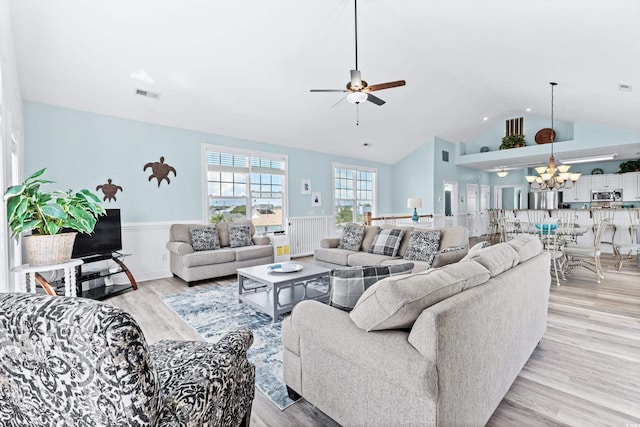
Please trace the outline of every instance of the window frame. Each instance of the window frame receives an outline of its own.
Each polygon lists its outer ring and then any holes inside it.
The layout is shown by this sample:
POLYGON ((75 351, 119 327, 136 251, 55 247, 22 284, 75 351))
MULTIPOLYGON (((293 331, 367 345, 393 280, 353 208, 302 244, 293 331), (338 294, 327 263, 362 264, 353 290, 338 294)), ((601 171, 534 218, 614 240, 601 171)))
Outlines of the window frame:
MULTIPOLYGON (((246 173, 246 194, 244 197, 240 196, 226 196, 220 195, 221 198, 230 199, 242 199, 246 200, 246 210, 245 219, 253 221, 252 214, 253 208, 252 185, 261 184, 261 181, 253 183, 251 179, 251 174, 266 175, 264 174, 274 175, 270 169, 252 165, 251 158, 260 158, 284 163, 284 169, 282 175, 282 229, 286 230, 287 226, 286 222, 289 214, 288 179, 289 166, 288 163, 288 155, 284 154, 268 152, 202 143, 202 181, 203 209, 202 213, 204 222, 208 224, 210 220, 209 205, 209 185, 208 174, 209 170, 208 155, 211 152, 216 152, 228 155, 235 155, 246 156, 248 160, 245 173, 246 173)), ((234 171, 235 167, 222 167, 219 172, 232 172, 237 173, 240 171, 234 171)), ((238 166, 237 169, 242 169, 242 166, 238 166)))
MULTIPOLYGON (((341 163, 333 163, 332 168, 333 206, 333 217, 336 218, 338 213, 337 207, 338 203, 338 200, 348 200, 344 199, 338 198, 338 189, 336 185, 336 181, 337 177, 336 173, 337 169, 347 169, 353 171, 353 190, 354 198, 352 199, 354 208, 353 211, 352 222, 357 222, 357 218, 358 194, 358 172, 365 173, 369 173, 373 174, 371 182, 372 186, 371 192, 372 196, 371 203, 372 204, 371 208, 372 216, 375 216, 377 211, 377 181, 378 175, 377 168, 341 163)), ((341 226, 336 220, 336 227, 340 228, 341 226)))

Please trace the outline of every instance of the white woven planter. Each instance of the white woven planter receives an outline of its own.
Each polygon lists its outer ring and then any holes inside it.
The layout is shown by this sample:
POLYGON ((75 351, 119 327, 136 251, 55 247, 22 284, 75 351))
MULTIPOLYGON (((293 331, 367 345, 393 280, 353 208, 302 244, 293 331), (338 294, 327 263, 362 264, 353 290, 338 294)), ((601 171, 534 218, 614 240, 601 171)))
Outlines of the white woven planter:
POLYGON ((74 242, 77 234, 76 232, 51 235, 32 235, 24 237, 23 241, 26 253, 26 258, 29 265, 34 266, 39 266, 60 264, 69 261, 72 255, 74 242))

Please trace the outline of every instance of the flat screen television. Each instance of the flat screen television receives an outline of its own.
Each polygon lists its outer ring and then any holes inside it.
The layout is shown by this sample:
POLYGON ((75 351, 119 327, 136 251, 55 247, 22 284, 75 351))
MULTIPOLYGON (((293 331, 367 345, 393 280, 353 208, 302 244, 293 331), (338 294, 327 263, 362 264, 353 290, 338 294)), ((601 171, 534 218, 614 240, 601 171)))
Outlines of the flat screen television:
POLYGON ((74 258, 84 258, 97 255, 110 254, 113 252, 122 250, 122 243, 121 224, 120 209, 105 209, 107 215, 99 216, 94 230, 92 234, 78 233, 75 240, 72 256, 74 258))

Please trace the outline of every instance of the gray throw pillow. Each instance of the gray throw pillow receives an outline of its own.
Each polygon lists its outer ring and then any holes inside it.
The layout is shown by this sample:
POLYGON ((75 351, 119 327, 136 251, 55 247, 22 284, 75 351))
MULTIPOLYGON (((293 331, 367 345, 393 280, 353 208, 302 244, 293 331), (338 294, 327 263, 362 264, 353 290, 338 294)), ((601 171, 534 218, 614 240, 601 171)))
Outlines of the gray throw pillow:
POLYGON ((368 252, 375 254, 391 256, 396 256, 404 233, 404 231, 399 229, 379 229, 368 252))
POLYGON ((410 235, 409 244, 403 258, 407 260, 423 261, 426 262, 430 265, 432 264, 439 249, 440 243, 440 230, 413 230, 410 235))
POLYGON ((245 224, 238 225, 232 224, 228 224, 230 246, 231 248, 249 246, 252 244, 251 237, 251 231, 250 226, 245 224))
POLYGON ((215 225, 210 226, 196 227, 189 228, 190 238, 191 236, 191 244, 194 251, 215 250, 220 249, 220 244, 217 229, 215 225))
POLYGON ((380 280, 387 277, 403 274, 411 273, 414 267, 414 263, 410 263, 397 264, 386 266, 364 266, 337 268, 330 272, 331 293, 330 300, 330 305, 346 311, 351 311, 362 294, 368 288, 380 280))
POLYGON ((359 251, 361 246, 364 235, 365 230, 365 226, 363 225, 354 224, 350 223, 345 226, 338 246, 339 249, 345 249, 355 251, 359 251))

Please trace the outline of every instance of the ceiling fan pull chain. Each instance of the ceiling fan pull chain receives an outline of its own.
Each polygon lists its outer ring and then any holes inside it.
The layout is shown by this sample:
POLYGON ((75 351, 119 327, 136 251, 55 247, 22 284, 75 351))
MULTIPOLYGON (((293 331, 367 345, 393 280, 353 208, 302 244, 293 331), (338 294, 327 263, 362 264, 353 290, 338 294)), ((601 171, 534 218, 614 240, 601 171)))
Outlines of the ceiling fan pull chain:
POLYGON ((356 104, 356 126, 359 126, 359 104, 356 104))

